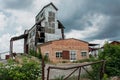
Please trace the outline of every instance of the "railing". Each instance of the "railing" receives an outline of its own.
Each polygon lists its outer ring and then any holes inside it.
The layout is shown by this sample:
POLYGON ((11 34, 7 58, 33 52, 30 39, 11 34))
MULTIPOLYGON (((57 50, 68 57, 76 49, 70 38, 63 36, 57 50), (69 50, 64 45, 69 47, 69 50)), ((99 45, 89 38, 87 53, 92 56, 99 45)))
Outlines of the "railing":
POLYGON ((68 70, 75 69, 70 73, 68 73, 70 74, 63 78, 65 79, 62 80, 70 80, 67 78, 70 78, 72 74, 76 72, 78 69, 78 74, 77 78, 78 76, 77 80, 80 80, 81 72, 82 69, 86 71, 86 73, 93 79, 91 80, 96 80, 92 74, 84 67, 89 66, 96 64, 100 64, 101 63, 100 69, 98 70, 100 70, 99 74, 100 72, 99 79, 97 80, 102 80, 104 72, 105 62, 103 59, 102 61, 92 62, 80 65, 71 67, 55 67, 49 66, 47 70, 47 80, 51 80, 49 79, 50 75, 50 71, 54 69, 55 71, 55 69, 58 70, 68 70))

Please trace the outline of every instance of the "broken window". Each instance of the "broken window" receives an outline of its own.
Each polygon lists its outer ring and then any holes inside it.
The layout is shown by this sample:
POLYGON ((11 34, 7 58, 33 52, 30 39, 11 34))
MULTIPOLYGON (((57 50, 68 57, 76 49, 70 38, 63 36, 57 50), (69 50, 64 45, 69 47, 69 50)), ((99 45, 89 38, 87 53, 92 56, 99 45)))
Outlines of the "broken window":
POLYGON ((51 29, 51 33, 55 33, 55 29, 51 29))
POLYGON ((51 11, 49 13, 49 17, 55 17, 55 13, 51 11))
POLYGON ((31 35, 31 37, 35 35, 35 30, 32 30, 31 35))
POLYGON ((40 38, 39 37, 38 42, 43 43, 44 42, 44 38, 40 38))
POLYGON ((45 27, 48 27, 48 22, 45 22, 45 27))
POLYGON ((48 21, 50 22, 55 21, 55 13, 51 11, 49 13, 48 21))
POLYGON ((55 28, 55 23, 49 22, 49 27, 54 28, 55 28))
POLYGON ((53 22, 55 21, 55 17, 48 17, 48 21, 50 22, 54 21, 53 22))
POLYGON ((45 37, 45 33, 40 33, 40 37, 45 37))
POLYGON ((55 33, 55 29, 49 28, 46 27, 45 30, 46 33, 51 33, 51 34, 55 33))

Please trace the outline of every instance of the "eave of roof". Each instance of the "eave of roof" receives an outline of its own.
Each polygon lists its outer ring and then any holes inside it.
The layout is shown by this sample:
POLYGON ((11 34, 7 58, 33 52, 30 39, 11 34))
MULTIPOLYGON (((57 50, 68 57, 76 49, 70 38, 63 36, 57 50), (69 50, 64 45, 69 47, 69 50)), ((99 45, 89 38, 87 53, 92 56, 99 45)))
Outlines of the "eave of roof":
MULTIPOLYGON (((67 39, 63 39, 50 41, 46 42, 42 44, 39 44, 42 46, 43 45, 52 44, 52 42, 56 41, 67 40, 72 39, 76 40, 89 44, 88 42, 81 40, 73 38, 69 38, 67 39)), ((39 46, 40 45, 38 45, 38 46, 39 46)))
POLYGON ((95 44, 89 43, 89 46, 96 46, 100 44, 95 44))
POLYGON ((62 23, 58 20, 57 19, 58 24, 59 24, 61 25, 57 27, 59 28, 65 28, 62 23))

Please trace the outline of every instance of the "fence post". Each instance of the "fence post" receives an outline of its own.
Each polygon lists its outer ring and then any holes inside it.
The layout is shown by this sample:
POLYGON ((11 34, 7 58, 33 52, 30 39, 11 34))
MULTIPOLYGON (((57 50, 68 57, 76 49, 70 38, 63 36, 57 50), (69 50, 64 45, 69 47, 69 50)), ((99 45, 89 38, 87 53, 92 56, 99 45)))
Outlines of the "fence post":
POLYGON ((47 76, 47 80, 49 80, 49 79, 50 67, 48 67, 47 71, 48 69, 47 76))
POLYGON ((81 67, 80 66, 79 71, 78 80, 80 80, 81 71, 81 67))
POLYGON ((104 76, 104 72, 105 64, 105 59, 102 63, 101 67, 100 76, 100 80, 102 80, 103 76, 104 76))
POLYGON ((45 69, 44 71, 45 66, 44 59, 42 56, 42 80, 44 80, 44 73, 45 69))

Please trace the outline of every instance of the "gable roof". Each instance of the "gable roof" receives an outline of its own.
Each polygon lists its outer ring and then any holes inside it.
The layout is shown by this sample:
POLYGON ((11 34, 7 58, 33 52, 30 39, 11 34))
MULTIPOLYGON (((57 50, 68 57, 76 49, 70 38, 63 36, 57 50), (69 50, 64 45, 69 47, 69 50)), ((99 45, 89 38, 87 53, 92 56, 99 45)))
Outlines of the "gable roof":
POLYGON ((51 5, 56 9, 54 10, 58 10, 58 9, 52 2, 48 4, 42 8, 40 12, 36 15, 36 17, 47 7, 50 5, 51 5))
POLYGON ((83 42, 89 44, 88 42, 81 40, 73 38, 69 38, 67 39, 63 39, 50 41, 46 42, 42 44, 37 45, 37 46, 42 45, 40 46, 45 45, 52 44, 52 42, 59 41, 69 40, 72 39, 70 40, 75 40, 83 42))
POLYGON ((120 44, 120 41, 113 41, 109 44, 120 44))

